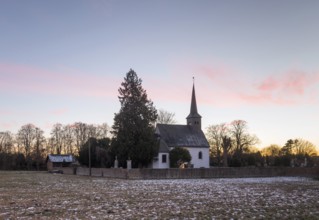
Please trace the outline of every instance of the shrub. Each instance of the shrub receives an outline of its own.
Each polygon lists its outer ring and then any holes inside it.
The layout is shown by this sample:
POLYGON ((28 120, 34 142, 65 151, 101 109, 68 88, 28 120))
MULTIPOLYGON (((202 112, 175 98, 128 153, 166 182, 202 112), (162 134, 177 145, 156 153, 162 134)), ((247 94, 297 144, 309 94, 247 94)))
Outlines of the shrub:
POLYGON ((170 151, 169 157, 170 161, 170 166, 173 168, 178 168, 180 163, 189 162, 192 160, 191 156, 188 150, 184 148, 180 147, 177 147, 170 151))

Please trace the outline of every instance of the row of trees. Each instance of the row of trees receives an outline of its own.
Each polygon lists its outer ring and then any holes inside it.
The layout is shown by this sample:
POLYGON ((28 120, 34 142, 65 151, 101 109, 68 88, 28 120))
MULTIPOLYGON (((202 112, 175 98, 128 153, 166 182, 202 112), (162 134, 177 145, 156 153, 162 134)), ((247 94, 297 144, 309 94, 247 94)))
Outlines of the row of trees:
POLYGON ((231 165, 245 165, 244 154, 248 152, 252 146, 254 146, 260 141, 255 135, 251 135, 248 130, 247 122, 242 120, 235 120, 228 124, 224 123, 216 125, 212 125, 208 127, 206 135, 208 139, 209 143, 211 147, 210 152, 213 164, 219 166, 222 164, 227 167, 230 160, 231 165), (231 155, 231 160, 228 159, 231 155))
POLYGON ((242 120, 235 120, 228 124, 224 123, 210 126, 208 127, 206 135, 211 146, 210 150, 211 164, 217 166, 247 166, 251 165, 266 166, 297 166, 306 165, 311 166, 313 162, 311 157, 317 155, 316 147, 308 141, 301 139, 291 139, 282 147, 276 145, 272 145, 259 150, 255 146, 259 141, 257 137, 249 133, 247 122, 242 120), (305 165, 305 158, 307 158, 308 163, 305 165))
POLYGON ((109 137, 110 129, 106 123, 99 125, 95 125, 79 122, 69 125, 63 125, 59 123, 54 125, 48 138, 44 137, 44 131, 38 127, 32 124, 23 125, 15 135, 8 131, 4 132, 0 132, 0 155, 1 159, 0 164, 0 168, 5 169, 40 169, 44 164, 47 154, 64 154, 68 153, 77 155, 90 137, 101 139, 109 137))
POLYGON ((275 145, 271 145, 262 149, 261 154, 265 157, 267 165, 274 166, 313 166, 314 162, 313 156, 316 156, 317 154, 316 146, 310 142, 306 140, 300 139, 289 139, 284 146, 275 145))

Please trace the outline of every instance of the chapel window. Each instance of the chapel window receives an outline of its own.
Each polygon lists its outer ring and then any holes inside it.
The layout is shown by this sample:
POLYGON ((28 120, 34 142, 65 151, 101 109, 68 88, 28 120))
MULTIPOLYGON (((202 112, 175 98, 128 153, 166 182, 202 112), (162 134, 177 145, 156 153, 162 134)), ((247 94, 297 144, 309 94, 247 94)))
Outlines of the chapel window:
POLYGON ((202 159, 202 153, 201 150, 198 154, 198 159, 202 159))
POLYGON ((167 161, 167 156, 168 155, 164 154, 162 156, 162 163, 166 163, 167 161))

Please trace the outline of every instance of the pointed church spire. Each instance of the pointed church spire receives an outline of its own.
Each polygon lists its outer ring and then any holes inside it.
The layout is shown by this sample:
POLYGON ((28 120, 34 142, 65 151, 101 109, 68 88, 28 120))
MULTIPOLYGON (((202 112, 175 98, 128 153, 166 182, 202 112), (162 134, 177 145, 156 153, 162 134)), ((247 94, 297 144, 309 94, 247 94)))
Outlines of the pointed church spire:
POLYGON ((197 109, 196 99, 195 92, 194 82, 193 81, 192 96, 191 103, 190 114, 193 115, 198 114, 197 109))
POLYGON ((201 128, 201 117, 198 113, 197 108, 196 97, 195 93, 194 76, 193 79, 193 84, 192 93, 191 102, 190 113, 187 117, 187 124, 190 125, 201 128))

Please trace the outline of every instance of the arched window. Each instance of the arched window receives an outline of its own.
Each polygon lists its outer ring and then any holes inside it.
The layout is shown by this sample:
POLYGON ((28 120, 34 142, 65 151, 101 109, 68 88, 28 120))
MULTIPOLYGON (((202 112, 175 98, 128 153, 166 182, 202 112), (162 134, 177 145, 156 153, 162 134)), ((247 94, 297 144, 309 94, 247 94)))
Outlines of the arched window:
POLYGON ((201 150, 198 154, 198 159, 202 159, 202 153, 201 150))

